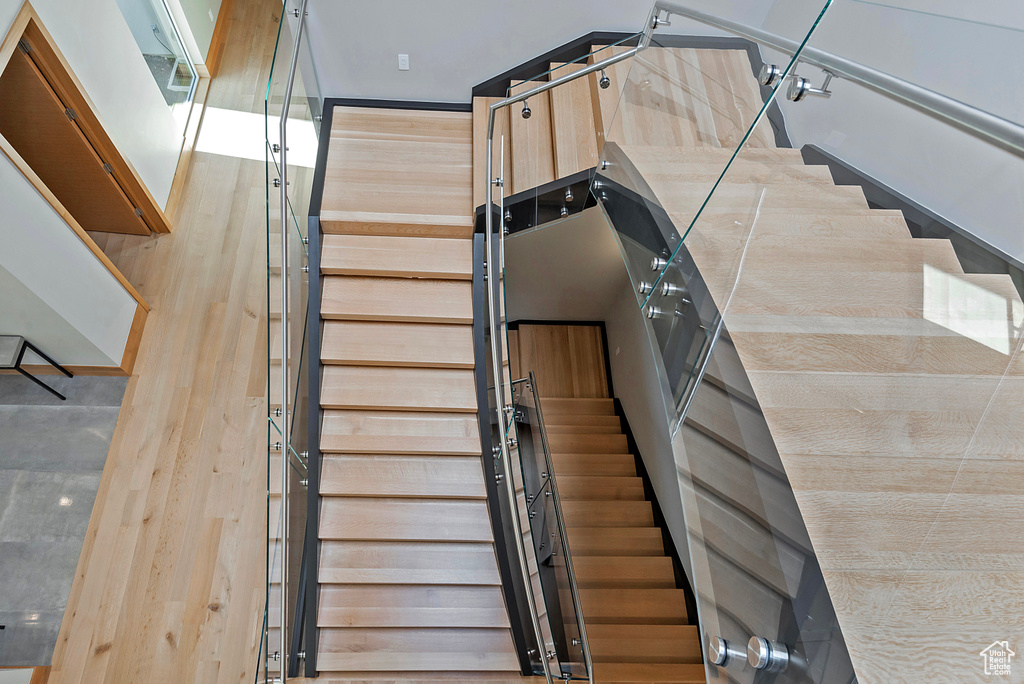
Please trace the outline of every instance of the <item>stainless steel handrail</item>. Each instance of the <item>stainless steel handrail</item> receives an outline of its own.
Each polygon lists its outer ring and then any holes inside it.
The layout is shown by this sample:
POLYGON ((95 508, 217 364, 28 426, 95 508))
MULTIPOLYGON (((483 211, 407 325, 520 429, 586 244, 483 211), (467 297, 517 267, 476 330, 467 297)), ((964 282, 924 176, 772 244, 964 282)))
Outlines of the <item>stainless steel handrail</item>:
POLYGON ((280 148, 281 258, 281 359, 281 392, 282 424, 280 428, 282 440, 281 481, 281 579, 280 602, 281 619, 279 652, 280 656, 280 682, 286 682, 288 676, 287 629, 288 607, 287 575, 288 563, 288 496, 290 439, 289 384, 288 334, 289 330, 288 299, 288 215, 289 211, 287 155, 287 121, 295 78, 306 9, 308 0, 302 0, 297 15, 298 20, 295 40, 290 60, 279 126, 280 148))
POLYGON ((1015 123, 947 96, 864 65, 807 45, 800 51, 800 43, 765 31, 686 7, 670 0, 658 0, 655 8, 720 29, 792 56, 799 52, 799 61, 819 67, 835 75, 865 87, 884 96, 916 109, 1020 156, 1024 156, 1024 126, 1015 123))
MULTIPOLYGON (((502 99, 489 107, 486 143, 485 171, 487 175, 485 186, 487 195, 484 207, 485 221, 485 239, 488 265, 487 286, 493 370, 495 380, 494 387, 498 417, 500 448, 505 480, 511 507, 511 521, 518 540, 516 547, 534 630, 539 647, 544 650, 544 641, 540 626, 536 603, 532 593, 532 583, 522 542, 522 532, 516 505, 516 497, 510 466, 510 448, 507 440, 508 428, 507 419, 512 420, 512 416, 506 416, 503 387, 498 316, 499 309, 494 308, 503 273, 504 231, 500 233, 498 256, 493 249, 493 226, 494 186, 498 187, 503 199, 503 177, 492 177, 494 160, 493 147, 495 117, 498 110, 606 68, 632 57, 645 47, 655 26, 657 11, 655 6, 649 15, 636 47, 550 81, 545 82, 520 94, 502 99)), ((593 684, 593 673, 588 646, 584 643, 589 681, 593 684)), ((541 654, 541 661, 547 682, 552 683, 552 677, 546 662, 545 654, 541 654)), ((578 592, 575 578, 570 571, 569 575, 573 593, 578 592)))
POLYGON ((589 681, 593 683, 593 663, 589 645, 579 592, 576 582, 570 546, 567 531, 565 526, 553 463, 551 459, 546 430, 537 383, 532 369, 529 373, 529 387, 533 394, 535 403, 541 440, 541 447, 543 451, 553 505, 556 511, 556 520, 563 547, 563 556, 570 581, 570 592, 577 618, 577 622, 580 632, 580 644, 589 681))

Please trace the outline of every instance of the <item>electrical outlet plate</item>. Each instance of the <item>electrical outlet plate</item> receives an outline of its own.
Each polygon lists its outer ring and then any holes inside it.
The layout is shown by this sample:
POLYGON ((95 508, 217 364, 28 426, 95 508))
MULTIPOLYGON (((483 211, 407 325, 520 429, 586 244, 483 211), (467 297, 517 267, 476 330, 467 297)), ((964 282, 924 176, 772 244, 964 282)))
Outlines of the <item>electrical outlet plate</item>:
POLYGON ((409 54, 398 54, 398 67, 400 71, 407 71, 410 69, 409 60, 409 54))

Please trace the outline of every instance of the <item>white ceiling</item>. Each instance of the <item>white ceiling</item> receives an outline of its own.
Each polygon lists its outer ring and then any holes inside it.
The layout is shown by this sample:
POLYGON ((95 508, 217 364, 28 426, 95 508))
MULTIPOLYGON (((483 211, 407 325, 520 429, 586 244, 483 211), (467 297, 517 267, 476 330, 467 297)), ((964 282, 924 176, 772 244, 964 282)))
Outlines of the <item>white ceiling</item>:
MULTIPOLYGON (((473 86, 588 33, 595 31, 638 32, 642 27, 654 0, 396 0, 386 3, 363 0, 310 0, 308 20, 309 40, 322 96, 450 102, 469 102, 473 86), (409 54, 411 69, 403 72, 398 70, 398 53, 409 54)), ((688 5, 737 20, 759 25, 775 0, 689 0, 688 5)), ((707 28, 673 20, 672 33, 712 33, 707 28)))

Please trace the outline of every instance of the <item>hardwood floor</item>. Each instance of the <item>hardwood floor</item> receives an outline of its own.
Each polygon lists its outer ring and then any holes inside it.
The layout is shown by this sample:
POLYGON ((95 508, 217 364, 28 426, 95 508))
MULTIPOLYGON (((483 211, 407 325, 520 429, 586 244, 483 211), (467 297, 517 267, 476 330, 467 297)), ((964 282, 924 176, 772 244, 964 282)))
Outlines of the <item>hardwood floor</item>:
MULTIPOLYGON (((133 375, 129 381, 52 663, 49 684, 112 682, 250 682, 254 680, 265 590, 266 420, 266 341, 267 327, 264 163, 195 151, 174 232, 157 238, 98 236, 99 245, 152 306, 133 375)), ((222 65, 211 86, 207 106, 252 113, 263 113, 262 93, 273 50, 280 6, 268 0, 233 3, 222 65)))

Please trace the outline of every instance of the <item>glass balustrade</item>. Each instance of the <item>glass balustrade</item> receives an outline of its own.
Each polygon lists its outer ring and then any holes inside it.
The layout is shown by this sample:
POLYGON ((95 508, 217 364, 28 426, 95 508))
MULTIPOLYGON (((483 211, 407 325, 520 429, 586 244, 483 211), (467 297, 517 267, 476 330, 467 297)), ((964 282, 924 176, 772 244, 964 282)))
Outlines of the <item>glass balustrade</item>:
POLYGON ((553 647, 552 667, 557 669, 555 676, 564 680, 589 679, 592 671, 585 630, 553 465, 546 435, 541 402, 535 377, 531 371, 530 377, 512 381, 512 423, 523 493, 520 509, 526 512, 526 524, 530 529, 534 562, 530 572, 537 572, 538 586, 534 589, 542 598, 541 604, 553 647))
MULTIPOLYGON (((1004 58, 1024 45, 1019 28, 892 3, 834 0, 796 37, 794 12, 773 12, 756 28, 745 24, 732 33, 751 58, 744 74, 699 49, 696 58, 660 29, 637 57, 609 72, 622 85, 591 191, 614 229, 665 385, 665 423, 672 436, 693 582, 708 659, 708 676, 744 681, 850 681, 854 673, 871 680, 888 677, 879 652, 898 634, 911 640, 920 623, 904 609, 911 604, 950 640, 964 628, 978 637, 958 653, 964 663, 991 642, 980 636, 1014 624, 1009 610, 943 622, 946 606, 928 591, 943 583, 987 581, 1018 564, 992 566, 991 547, 975 541, 982 520, 1004 519, 972 480, 1010 478, 1006 464, 1020 443, 1018 383, 1023 315, 1021 256, 1024 252, 1024 136, 1013 104, 1021 89, 1001 94, 953 76, 958 46, 947 56, 923 38, 962 30, 977 36, 996 74, 1008 66, 1004 58), (862 611, 845 594, 869 586, 879 611, 862 611), (901 40, 864 39, 872 26, 901 40), (843 604, 834 606, 826 588, 844 587, 843 604), (789 659, 771 674, 773 652, 789 659), (750 667, 761 655, 767 670, 750 667)), ((940 664, 912 670, 931 680, 944 676, 940 664)), ((1006 498, 1006 516, 1019 514, 1019 499, 1006 498)), ((697 3, 664 3, 684 11, 705 9, 697 3)), ((671 30, 688 25, 689 18, 673 13, 671 30)), ((730 34, 728 21, 712 26, 730 34)))
POLYGON ((288 0, 282 6, 273 63, 264 98, 265 111, 268 333, 268 511, 267 600, 261 670, 267 680, 299 676, 301 669, 300 654, 307 650, 303 611, 307 603, 306 531, 309 437, 308 357, 306 353, 307 313, 309 286, 308 237, 308 211, 316 153, 320 99, 314 87, 307 87, 309 54, 300 37, 304 26, 300 0, 288 0), (282 116, 288 122, 283 140, 281 132, 282 116))

